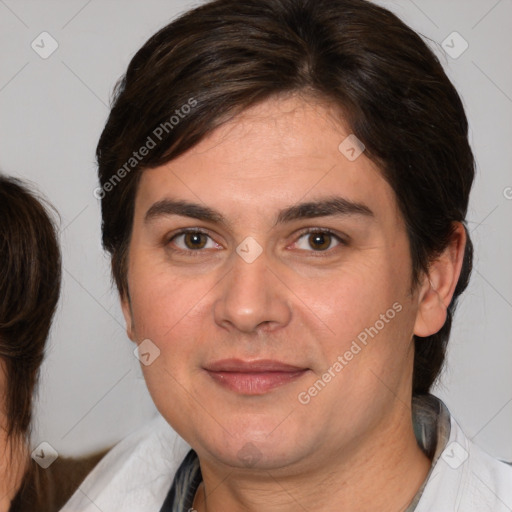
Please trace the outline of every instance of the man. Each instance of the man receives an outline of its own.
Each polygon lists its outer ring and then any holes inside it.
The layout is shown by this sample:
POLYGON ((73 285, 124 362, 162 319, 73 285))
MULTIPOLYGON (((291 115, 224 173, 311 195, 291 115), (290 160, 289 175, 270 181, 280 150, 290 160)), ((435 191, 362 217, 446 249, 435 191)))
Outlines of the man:
POLYGON ((118 445, 89 477, 64 511, 246 511, 331 510, 370 511, 510 510, 512 506, 512 468, 488 456, 467 439, 442 402, 428 393, 442 366, 457 298, 468 284, 473 250, 464 222, 475 169, 462 102, 436 58, 418 36, 388 11, 363 0, 216 0, 187 13, 154 35, 134 57, 122 81, 97 150, 102 206, 104 247, 109 251, 130 338, 137 344, 146 383, 162 418, 118 445), (170 425, 187 444, 174 446, 170 425))

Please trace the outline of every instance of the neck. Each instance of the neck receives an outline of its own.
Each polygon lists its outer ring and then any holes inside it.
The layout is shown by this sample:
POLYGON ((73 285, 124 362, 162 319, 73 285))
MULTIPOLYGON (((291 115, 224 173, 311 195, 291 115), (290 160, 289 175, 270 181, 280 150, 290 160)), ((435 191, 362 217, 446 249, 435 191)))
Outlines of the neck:
POLYGON ((11 505, 11 502, 16 495, 21 485, 28 466, 28 450, 24 438, 19 436, 15 438, 9 437, 3 427, 0 431, 0 512, 8 512, 11 505))
POLYGON ((265 510, 271 512, 290 512, 302 508, 306 510, 349 510, 356 512, 405 510, 426 478, 432 463, 418 446, 413 430, 411 412, 400 403, 393 418, 388 418, 362 440, 357 441, 358 446, 341 452, 326 450, 319 458, 322 464, 304 464, 304 468, 281 468, 270 471, 253 472, 225 467, 220 468, 209 461, 201 462, 203 481, 196 495, 194 509, 200 512, 237 512, 241 510, 248 512, 265 510))

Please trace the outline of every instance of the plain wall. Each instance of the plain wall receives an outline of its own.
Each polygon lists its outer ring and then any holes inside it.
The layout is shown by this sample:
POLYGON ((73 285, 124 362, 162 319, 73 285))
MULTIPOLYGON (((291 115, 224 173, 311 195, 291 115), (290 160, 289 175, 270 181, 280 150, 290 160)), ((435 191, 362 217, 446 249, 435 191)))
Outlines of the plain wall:
MULTIPOLYGON (((73 1, 7 0, 0 2, 0 170, 33 182, 60 212, 64 270, 63 293, 42 372, 33 442, 47 441, 62 454, 79 454, 112 444, 144 423, 156 412, 147 391, 131 343, 126 336, 117 297, 110 284, 109 263, 100 246, 99 202, 92 193, 97 185, 94 150, 105 121, 112 88, 137 49, 159 28, 196 2, 173 0, 111 0, 73 1), (58 50, 44 60, 30 46, 44 30, 58 42, 58 50)), ((512 143, 512 70, 509 62, 512 48, 512 3, 508 0, 415 0, 381 2, 429 40, 464 100, 471 127, 471 141, 478 164, 477 177, 471 198, 468 223, 477 253, 471 284, 460 302, 450 343, 447 367, 434 393, 443 399, 468 435, 495 456, 512 460, 512 264, 512 143), (456 30, 470 45, 456 60, 444 52, 441 43, 456 30)), ((461 41, 447 42, 457 50, 461 41)))

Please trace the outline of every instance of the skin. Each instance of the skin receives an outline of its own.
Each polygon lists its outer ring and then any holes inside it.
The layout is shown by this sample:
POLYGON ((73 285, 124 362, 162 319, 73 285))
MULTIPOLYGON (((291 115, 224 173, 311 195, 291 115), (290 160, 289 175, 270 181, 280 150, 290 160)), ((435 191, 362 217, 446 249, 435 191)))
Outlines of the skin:
POLYGON ((5 398, 4 391, 6 389, 6 378, 4 366, 0 360, 0 395, 1 399, 0 408, 0 512, 8 512, 12 501, 16 495, 21 485, 25 473, 28 467, 28 448, 23 438, 19 437, 8 437, 7 432, 8 421, 5 410, 5 398))
POLYGON ((121 298, 129 337, 137 343, 149 338, 160 350, 160 356, 143 369, 148 388, 159 411, 199 455, 203 480, 193 507, 200 512, 321 510, 382 511, 404 510, 426 477, 431 462, 416 445, 411 416, 413 333, 425 337, 441 329, 460 271, 465 241, 462 225, 457 225, 450 246, 434 263, 415 291, 410 284, 411 262, 406 232, 393 191, 364 153, 351 162, 337 149, 350 131, 330 107, 309 98, 294 95, 264 101, 223 125, 189 151, 167 164, 143 173, 136 198, 127 277, 129 296, 121 298), (228 357, 245 360, 272 359, 307 369, 298 379, 259 395, 240 394, 221 386, 203 368, 211 362, 228 357), (325 199, 337 196, 366 205, 374 214, 332 215, 275 223, 279 211, 299 203, 325 199), (298 394, 308 390, 350 347, 357 335, 371 326, 397 302, 402 310, 379 331, 307 405, 299 403, 298 394), (149 208, 165 199, 188 201, 212 208, 224 216, 225 224, 178 215, 162 214, 144 220, 149 208), (245 262, 235 250, 250 235, 264 250, 252 263, 245 262), (204 230, 208 235, 193 240, 178 234, 183 227, 204 230), (321 251, 314 235, 303 234, 308 227, 322 229, 321 251), (240 456, 249 450, 254 456, 249 463, 240 456), (326 230, 348 242, 341 243, 326 230))

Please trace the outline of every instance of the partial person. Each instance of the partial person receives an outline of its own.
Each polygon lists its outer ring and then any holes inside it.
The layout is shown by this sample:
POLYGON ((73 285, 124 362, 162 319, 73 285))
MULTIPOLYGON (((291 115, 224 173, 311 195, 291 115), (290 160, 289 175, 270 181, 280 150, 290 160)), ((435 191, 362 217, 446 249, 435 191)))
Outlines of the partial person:
POLYGON ((87 474, 100 459, 104 452, 79 460, 59 458, 48 468, 44 469, 31 459, 30 452, 33 400, 52 322, 58 303, 61 284, 61 254, 58 241, 58 231, 50 212, 51 207, 23 182, 0 174, 0 260, 2 269, 0 277, 0 511, 19 512, 51 512, 59 510, 70 497, 87 474))

